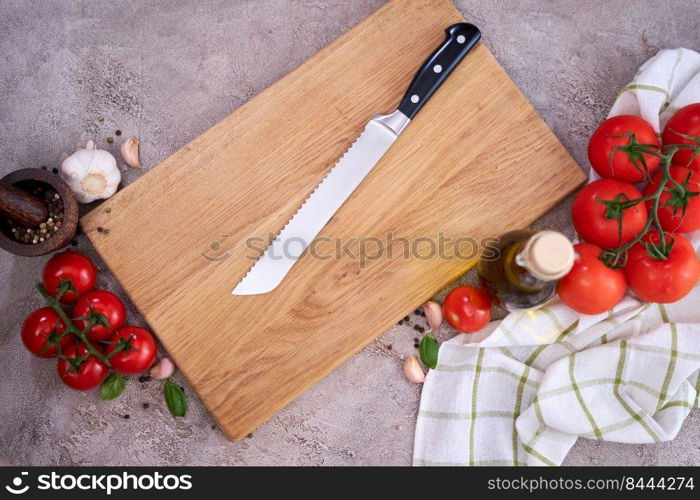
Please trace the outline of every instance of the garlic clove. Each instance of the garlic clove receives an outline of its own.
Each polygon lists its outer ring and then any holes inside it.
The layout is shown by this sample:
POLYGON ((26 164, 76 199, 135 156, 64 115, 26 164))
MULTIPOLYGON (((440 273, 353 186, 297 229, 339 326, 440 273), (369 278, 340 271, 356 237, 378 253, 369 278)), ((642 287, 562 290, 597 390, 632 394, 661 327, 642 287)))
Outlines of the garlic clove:
POLYGON ((420 384, 425 381, 425 374, 418 360, 415 356, 409 356, 404 360, 403 370, 405 375, 408 380, 414 383, 420 384))
POLYGON ((163 357, 157 364, 151 368, 150 373, 152 377, 157 379, 162 380, 169 378, 174 372, 175 366, 169 357, 163 357))
POLYGON ((85 148, 85 149, 89 150, 93 150, 95 149, 95 145, 93 140, 89 140, 86 145, 85 148))
POLYGON ((120 151, 123 159, 125 163, 131 167, 137 168, 141 167, 139 156, 139 140, 135 137, 130 137, 122 143, 120 151))
POLYGON ((429 327, 433 330, 437 330, 442 323, 443 319, 443 314, 441 306, 437 303, 433 301, 427 301, 423 306, 425 314, 429 327))

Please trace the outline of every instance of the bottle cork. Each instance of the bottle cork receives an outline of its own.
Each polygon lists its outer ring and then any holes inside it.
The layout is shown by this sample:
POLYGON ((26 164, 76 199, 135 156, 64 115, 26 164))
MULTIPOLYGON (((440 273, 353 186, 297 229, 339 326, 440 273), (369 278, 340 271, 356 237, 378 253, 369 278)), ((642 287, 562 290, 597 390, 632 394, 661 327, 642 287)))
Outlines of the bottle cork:
POLYGON ((539 232, 532 236, 526 245, 522 253, 524 267, 535 277, 544 281, 551 281, 559 279, 566 275, 572 268, 575 256, 572 242, 561 233, 548 230, 539 232))

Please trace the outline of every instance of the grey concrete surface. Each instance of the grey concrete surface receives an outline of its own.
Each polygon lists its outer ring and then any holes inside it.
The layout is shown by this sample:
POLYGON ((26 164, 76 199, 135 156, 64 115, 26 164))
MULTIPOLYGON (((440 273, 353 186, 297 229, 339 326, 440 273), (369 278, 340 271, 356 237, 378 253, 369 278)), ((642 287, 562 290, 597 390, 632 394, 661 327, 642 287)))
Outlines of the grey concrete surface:
MULTIPOLYGON (((116 129, 141 138, 143 164, 152 167, 378 8, 383 0, 120 1, 60 1, 0 0, 0 174, 24 167, 58 166, 60 155, 94 138, 98 146, 117 154, 118 142, 107 144, 116 129)), ((124 396, 116 402, 102 403, 97 394, 72 392, 56 379, 54 362, 35 359, 21 346, 18 331, 24 316, 43 303, 33 289, 46 258, 19 258, 0 251, 0 463, 50 465, 281 464, 292 465, 409 464, 420 388, 406 382, 401 371, 401 356, 414 353, 414 332, 407 326, 394 327, 240 443, 229 443, 217 429, 194 393, 186 386, 190 407, 186 419, 173 420, 162 403, 159 384, 131 382, 124 396)), ((505 0, 500 1, 456 0, 459 10, 482 29, 485 43, 581 165, 587 166, 585 148, 588 136, 638 66, 659 48, 682 46, 698 49, 697 29, 700 4, 694 1, 651 0, 634 2, 505 0)), ((565 462, 569 465, 700 465, 700 412, 694 411, 674 441, 653 446, 630 445, 580 440, 565 462)), ((569 231, 569 199, 536 224, 569 231)), ((105 271, 98 284, 126 298, 118 284, 105 271)), ((135 181, 143 172, 121 165, 125 184, 135 181)), ((104 266, 84 236, 78 238, 78 247, 104 266)), ((130 323, 143 323, 136 310, 129 304, 130 323)), ((454 334, 443 329, 443 339, 454 334)))

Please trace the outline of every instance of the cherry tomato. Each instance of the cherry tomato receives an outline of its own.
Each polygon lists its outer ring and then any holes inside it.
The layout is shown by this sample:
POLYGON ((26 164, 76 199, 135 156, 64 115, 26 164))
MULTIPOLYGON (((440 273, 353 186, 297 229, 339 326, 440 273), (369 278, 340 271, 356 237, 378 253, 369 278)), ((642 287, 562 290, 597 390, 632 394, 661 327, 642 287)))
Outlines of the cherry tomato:
POLYGON ((484 327, 489 321, 491 317, 491 304, 487 295, 479 289, 468 286, 460 286, 451 291, 447 296, 443 304, 443 314, 448 324, 453 328, 463 333, 469 333, 474 332, 484 327))
POLYGON ((631 241, 641 233, 644 228, 648 218, 648 213, 645 204, 641 203, 623 210, 621 220, 623 226, 620 239, 620 219, 609 217, 611 210, 602 202, 618 199, 622 201, 640 198, 642 194, 634 186, 612 179, 602 179, 593 182, 584 187, 576 196, 573 206, 573 222, 577 232, 585 240, 603 248, 617 248, 623 243, 631 241))
MULTIPOLYGON (((700 195, 688 197, 680 192, 671 181, 667 181, 664 188, 672 191, 665 191, 661 194, 659 207, 657 214, 664 229, 673 232, 687 233, 700 229, 700 195)), ((678 183, 687 187, 688 192, 695 193, 700 192, 700 171, 691 170, 684 167, 671 165, 670 174, 678 183)), ((658 188, 663 173, 658 171, 644 190, 644 195, 653 195, 658 188)), ((651 212, 653 205, 653 200, 648 200, 647 207, 651 212)))
MULTIPOLYGON (((681 235, 665 233, 667 242, 673 241, 673 246, 666 260, 658 260, 650 256, 649 252, 641 242, 636 244, 629 250, 624 272, 630 287, 641 299, 648 302, 665 303, 676 302, 688 294, 697 283, 700 276, 700 263, 692 246, 688 240, 681 235)), ((658 243, 660 239, 658 232, 652 231, 643 238, 644 243, 658 243)))
POLYGON ((112 334, 108 339, 110 343, 107 348, 107 355, 122 345, 126 347, 110 357, 110 363, 113 369, 118 372, 125 375, 133 375, 138 374, 148 369, 155 359, 157 352, 156 342, 150 332, 142 328, 134 326, 124 326, 112 334))
POLYGON ((626 291, 627 287, 623 271, 611 269, 600 260, 601 248, 595 245, 587 243, 581 243, 574 246, 576 257, 571 271, 557 283, 557 294, 566 305, 578 312, 591 315, 600 314, 611 309, 621 301, 626 291))
POLYGON ((82 362, 79 367, 74 369, 72 361, 84 357, 88 352, 86 346, 81 342, 76 341, 67 345, 63 350, 63 357, 58 359, 57 370, 60 378, 66 385, 74 389, 84 391, 92 389, 100 385, 106 377, 108 373, 108 369, 106 365, 92 354, 88 355, 82 362))
POLYGON ((61 303, 71 304, 75 303, 79 297, 94 288, 96 280, 96 270, 92 262, 83 254, 69 250, 55 255, 47 262, 44 268, 42 278, 44 286, 51 295, 56 295, 61 282, 68 279, 76 289, 77 293, 72 290, 67 291, 60 299, 61 303))
POLYGON ((591 165, 600 176, 606 178, 611 178, 630 183, 640 182, 646 178, 647 174, 653 172, 658 166, 660 161, 659 157, 638 151, 626 151, 614 148, 621 147, 629 147, 632 137, 623 134, 634 134, 634 140, 640 144, 648 144, 660 151, 660 142, 652 126, 642 118, 632 115, 620 115, 608 119, 601 123, 594 132, 588 144, 588 154, 591 165))
MULTIPOLYGON (((73 311, 73 316, 76 318, 90 315, 90 307, 94 312, 103 314, 106 318, 109 326, 105 326, 98 324, 94 325, 88 333, 88 339, 95 341, 105 340, 111 335, 113 331, 123 326, 125 322, 126 314, 126 310, 123 304, 119 298, 111 292, 103 290, 93 290, 84 295, 76 304, 73 311)), ((82 330, 87 326, 87 320, 81 319, 75 319, 74 323, 76 327, 82 330)))
MULTIPOLYGON (((700 103, 695 103, 684 107, 677 111, 670 119, 665 126, 662 137, 664 145, 680 144, 699 145, 699 143, 687 138, 682 137, 677 133, 695 137, 700 137, 700 103)), ((682 166, 696 170, 700 170, 700 154, 693 156, 693 149, 680 149, 673 156, 672 163, 677 165, 682 166)))
POLYGON ((55 343, 48 341, 52 339, 56 340, 62 347, 74 340, 74 336, 71 334, 65 336, 58 340, 59 336, 66 331, 66 326, 60 319, 56 312, 50 307, 43 307, 32 312, 25 320, 22 327, 21 334, 22 340, 26 348, 35 355, 44 358, 48 358, 55 357, 58 353, 57 348, 55 343))

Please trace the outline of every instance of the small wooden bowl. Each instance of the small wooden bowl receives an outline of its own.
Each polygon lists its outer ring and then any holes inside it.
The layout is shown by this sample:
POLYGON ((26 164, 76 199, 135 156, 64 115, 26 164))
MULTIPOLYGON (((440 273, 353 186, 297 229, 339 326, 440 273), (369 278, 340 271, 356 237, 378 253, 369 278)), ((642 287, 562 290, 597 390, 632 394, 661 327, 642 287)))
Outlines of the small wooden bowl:
POLYGON ((79 212, 77 200, 68 185, 57 175, 42 169, 28 168, 15 171, 2 178, 0 182, 13 185, 22 189, 29 191, 38 186, 51 187, 58 193, 62 200, 64 209, 64 217, 60 228, 51 238, 43 242, 35 244, 26 244, 18 242, 13 238, 5 220, 0 220, 0 247, 7 251, 17 255, 26 256, 37 256, 47 254, 66 246, 75 237, 79 216, 79 212))

